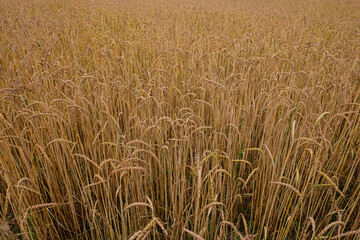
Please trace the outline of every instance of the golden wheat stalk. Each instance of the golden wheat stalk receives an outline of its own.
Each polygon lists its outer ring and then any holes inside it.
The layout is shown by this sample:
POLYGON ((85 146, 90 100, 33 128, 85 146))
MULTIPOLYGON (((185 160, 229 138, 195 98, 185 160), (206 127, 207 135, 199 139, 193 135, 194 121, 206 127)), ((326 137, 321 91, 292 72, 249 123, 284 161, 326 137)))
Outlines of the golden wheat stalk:
POLYGON ((200 240, 206 240, 203 238, 199 235, 185 228, 183 228, 183 231, 190 235, 194 238, 200 240))
POLYGON ((279 185, 284 186, 290 189, 300 197, 301 197, 301 193, 296 188, 289 184, 281 182, 270 182, 270 184, 275 184, 279 185))
POLYGON ((346 197, 345 196, 338 188, 335 183, 331 180, 329 176, 323 172, 319 170, 318 169, 319 174, 323 176, 334 188, 342 197, 346 197))

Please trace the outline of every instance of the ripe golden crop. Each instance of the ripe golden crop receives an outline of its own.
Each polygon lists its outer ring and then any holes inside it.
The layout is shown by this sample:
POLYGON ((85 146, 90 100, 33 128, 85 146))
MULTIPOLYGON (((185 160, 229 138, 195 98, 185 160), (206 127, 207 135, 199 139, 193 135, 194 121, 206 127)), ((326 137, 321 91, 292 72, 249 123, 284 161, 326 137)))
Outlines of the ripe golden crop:
POLYGON ((320 0, 243 0, 177 1, 173 0, 129 1, 106 0, 100 1, 68 0, 2 0, 0 4, 0 239, 279 239, 359 239, 360 231, 360 2, 355 0, 340 1, 320 0))

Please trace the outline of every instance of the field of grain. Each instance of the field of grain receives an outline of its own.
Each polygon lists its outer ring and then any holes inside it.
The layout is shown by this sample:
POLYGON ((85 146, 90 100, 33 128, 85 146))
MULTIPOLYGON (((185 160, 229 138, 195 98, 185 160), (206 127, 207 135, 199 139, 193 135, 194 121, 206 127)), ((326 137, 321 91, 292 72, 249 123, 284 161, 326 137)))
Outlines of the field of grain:
POLYGON ((139 0, 135 1, 113 0, 94 1, 76 0, 0 0, 0 239, 72 239, 242 239, 360 239, 360 2, 356 0, 339 1, 321 0, 237 0, 183 1, 139 0))

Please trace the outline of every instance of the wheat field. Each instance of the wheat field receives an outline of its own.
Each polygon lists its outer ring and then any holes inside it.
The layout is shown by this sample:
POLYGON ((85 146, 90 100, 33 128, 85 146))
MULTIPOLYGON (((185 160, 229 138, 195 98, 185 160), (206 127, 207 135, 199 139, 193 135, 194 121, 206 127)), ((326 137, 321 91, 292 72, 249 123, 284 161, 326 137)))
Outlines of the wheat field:
POLYGON ((83 0, 0 0, 0 239, 62 239, 66 240, 91 239, 274 239, 360 239, 360 2, 356 0, 211 0, 207 1, 145 0, 128 1, 120 0, 87 1, 83 0))

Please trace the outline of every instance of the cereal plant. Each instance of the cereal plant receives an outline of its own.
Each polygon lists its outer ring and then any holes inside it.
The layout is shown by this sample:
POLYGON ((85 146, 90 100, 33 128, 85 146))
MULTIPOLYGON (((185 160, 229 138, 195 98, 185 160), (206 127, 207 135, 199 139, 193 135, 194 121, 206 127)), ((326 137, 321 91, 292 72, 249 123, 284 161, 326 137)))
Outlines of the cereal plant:
POLYGON ((56 239, 239 239, 243 240, 258 239, 360 239, 360 2, 356 0, 212 0, 208 1, 144 0, 89 0, 0 0, 0 239, 25 239, 29 240, 56 239))

